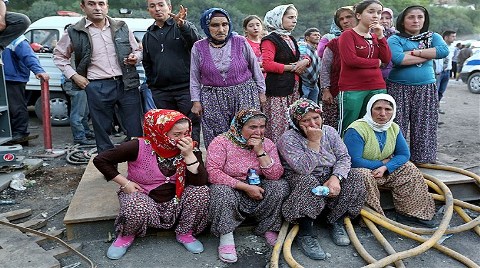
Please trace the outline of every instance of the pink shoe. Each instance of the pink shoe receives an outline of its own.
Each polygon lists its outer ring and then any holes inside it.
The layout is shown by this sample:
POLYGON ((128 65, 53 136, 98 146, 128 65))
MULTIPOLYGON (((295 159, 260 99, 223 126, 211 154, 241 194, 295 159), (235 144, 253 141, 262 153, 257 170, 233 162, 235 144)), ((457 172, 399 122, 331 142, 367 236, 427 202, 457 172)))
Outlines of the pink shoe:
POLYGON ((109 248, 107 252, 107 257, 110 259, 115 260, 119 259, 125 254, 127 250, 133 242, 135 237, 134 235, 130 236, 123 236, 119 235, 109 248))
POLYGON ((195 254, 203 252, 204 250, 203 244, 195 238, 192 234, 192 232, 188 232, 190 233, 182 234, 177 234, 176 236, 176 240, 180 243, 190 252, 195 254))
POLYGON ((270 246, 275 246, 278 237, 278 233, 273 231, 268 231, 266 232, 265 232, 264 236, 267 242, 270 246))
POLYGON ((235 247, 235 245, 223 245, 218 247, 218 252, 220 260, 227 263, 233 263, 237 262, 238 258, 237 257, 237 253, 235 247))

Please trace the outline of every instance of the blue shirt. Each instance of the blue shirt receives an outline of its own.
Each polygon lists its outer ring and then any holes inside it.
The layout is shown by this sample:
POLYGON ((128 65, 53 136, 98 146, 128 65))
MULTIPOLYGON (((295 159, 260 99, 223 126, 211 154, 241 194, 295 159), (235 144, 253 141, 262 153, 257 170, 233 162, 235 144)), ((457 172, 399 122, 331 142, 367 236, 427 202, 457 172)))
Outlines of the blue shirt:
MULTIPOLYGON (((436 82, 435 75, 433 68, 433 61, 429 60, 421 64, 405 65, 401 65, 402 62, 405 56, 404 52, 418 49, 419 43, 418 41, 412 41, 398 35, 392 35, 387 41, 391 51, 392 55, 393 68, 388 77, 388 81, 406 85, 422 85, 434 83, 436 82)), ((447 57, 449 53, 449 49, 447 45, 439 34, 434 33, 432 37, 432 42, 431 47, 436 47, 436 59, 439 59, 447 57)))
MULTIPOLYGON (((406 141, 401 131, 398 133, 393 156, 387 164, 383 164, 383 162, 379 160, 372 160, 363 158, 363 151, 365 146, 365 142, 358 132, 354 128, 349 128, 345 133, 344 138, 344 142, 347 147, 352 163, 352 168, 367 168, 373 170, 385 165, 390 174, 394 172, 399 167, 405 164, 410 159, 410 152, 406 141)), ((383 150, 388 132, 374 132, 380 146, 380 150, 383 150)))
POLYGON ((30 75, 31 70, 34 74, 45 73, 44 69, 41 66, 36 54, 30 46, 28 42, 23 35, 22 35, 5 48, 5 49, 2 53, 2 57, 4 64, 5 81, 28 83, 30 75))

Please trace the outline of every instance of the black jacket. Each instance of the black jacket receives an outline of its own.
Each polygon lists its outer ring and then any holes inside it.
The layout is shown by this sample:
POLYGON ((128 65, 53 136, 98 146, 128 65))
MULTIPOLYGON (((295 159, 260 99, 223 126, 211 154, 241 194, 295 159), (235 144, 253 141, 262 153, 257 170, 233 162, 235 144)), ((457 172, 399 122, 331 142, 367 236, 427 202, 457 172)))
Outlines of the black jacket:
POLYGON ((190 52, 194 43, 201 38, 196 28, 191 22, 185 21, 184 26, 180 29, 171 17, 165 23, 161 29, 155 24, 151 25, 148 29, 142 41, 143 49, 143 65, 145 72, 147 84, 151 90, 164 90, 169 91, 181 88, 189 87, 190 74, 190 52))

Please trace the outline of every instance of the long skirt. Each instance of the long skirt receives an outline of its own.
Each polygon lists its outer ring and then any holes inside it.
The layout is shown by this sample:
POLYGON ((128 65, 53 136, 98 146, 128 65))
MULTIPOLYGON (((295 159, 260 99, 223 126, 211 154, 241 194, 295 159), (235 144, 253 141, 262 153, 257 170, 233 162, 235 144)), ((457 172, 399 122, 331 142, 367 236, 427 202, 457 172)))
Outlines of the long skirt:
POLYGON ((337 96, 333 98, 333 102, 330 104, 322 104, 322 111, 323 109, 322 115, 323 123, 334 128, 338 131, 339 110, 338 103, 338 98, 337 96))
POLYGON ((300 98, 300 94, 298 90, 299 85, 296 81, 293 91, 293 93, 287 96, 283 97, 267 96, 265 106, 264 104, 263 110, 269 120, 266 126, 265 133, 265 137, 269 138, 276 144, 279 139, 284 132, 289 129, 289 119, 287 113, 287 108, 294 102, 300 98))
POLYGON ((288 183, 284 180, 262 180, 262 187, 264 191, 262 200, 255 200, 249 197, 244 191, 240 191, 228 186, 215 184, 210 186, 211 188, 210 216, 211 222, 211 232, 216 236, 218 236, 232 232, 249 216, 253 218, 258 224, 254 230, 255 234, 261 235, 268 231, 279 231, 282 223, 281 212, 281 205, 289 192, 288 183))
POLYGON ((213 139, 220 134, 225 132, 229 129, 231 121, 238 112, 243 109, 248 109, 252 108, 260 110, 260 104, 257 84, 252 80, 248 81, 239 85, 224 87, 203 87, 201 91, 201 103, 203 108, 202 123, 202 130, 204 138, 205 148, 208 148, 208 146, 213 139))
POLYGON ((208 223, 208 208, 210 192, 208 186, 187 186, 184 191, 179 202, 175 202, 174 199, 167 202, 157 203, 151 198, 147 194, 138 192, 127 194, 122 191, 117 192, 120 204, 120 212, 115 222, 115 227, 116 233, 125 236, 131 235, 140 236, 145 236, 148 227, 163 229, 170 229, 176 224, 175 230, 176 234, 184 234, 191 231, 195 234, 201 233, 206 227, 208 223))
POLYGON ((391 189, 393 196, 393 200, 396 211, 402 214, 419 218, 424 220, 428 220, 432 219, 435 213, 435 206, 433 198, 428 192, 428 188, 419 169, 411 162, 407 162, 392 173, 381 178, 374 178, 370 169, 362 168, 359 169, 365 181, 367 192, 366 204, 379 213, 384 214, 380 204, 380 197, 379 186, 391 189))
POLYGON ((365 185, 357 169, 352 168, 347 177, 342 179, 340 184, 341 188, 340 194, 334 198, 314 195, 311 190, 315 187, 322 185, 330 178, 331 174, 326 175, 321 177, 317 177, 312 175, 306 175, 290 172, 285 175, 290 187, 291 192, 287 199, 284 203, 282 209, 283 215, 286 220, 290 222, 296 222, 297 219, 305 217, 316 219, 319 214, 323 211, 325 207, 330 208, 326 218, 329 223, 333 223, 345 216, 356 217, 359 213, 365 202, 366 192, 365 185))
POLYGON ((415 163, 432 163, 436 162, 437 148, 438 106, 438 96, 435 83, 423 85, 406 85, 395 83, 387 83, 387 92, 395 99, 397 106, 396 116, 395 121, 400 127, 404 136, 406 137, 410 126, 410 147, 411 155, 410 160, 415 163))

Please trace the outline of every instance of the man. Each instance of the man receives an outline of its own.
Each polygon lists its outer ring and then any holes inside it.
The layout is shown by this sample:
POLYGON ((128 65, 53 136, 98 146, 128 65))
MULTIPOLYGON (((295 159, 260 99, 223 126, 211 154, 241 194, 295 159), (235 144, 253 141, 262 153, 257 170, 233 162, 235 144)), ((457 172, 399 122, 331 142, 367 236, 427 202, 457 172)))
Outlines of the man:
MULTIPOLYGON (((437 75, 437 80, 438 100, 441 100, 447 87, 450 77, 450 72, 452 68, 452 59, 455 52, 455 47, 452 45, 456 38, 456 32, 454 31, 448 30, 443 32, 442 36, 449 48, 449 53, 446 58, 440 59, 435 61, 436 69, 440 69, 436 71, 437 75)), ((442 114, 445 113, 441 110, 438 112, 442 114)))
POLYGON ((191 112, 192 105, 189 86, 190 76, 190 52, 194 43, 201 38, 195 26, 190 22, 185 20, 187 13, 187 9, 180 5, 180 10, 178 14, 172 14, 171 0, 147 0, 147 9, 151 16, 156 22, 148 28, 142 42, 143 48, 143 64, 147 80, 146 83, 152 92, 154 101, 157 108, 177 110, 189 117, 192 122, 192 139, 198 142, 200 141, 200 118, 191 112))
POLYGON ((318 81, 320 71, 321 63, 316 51, 321 37, 320 32, 317 28, 310 28, 305 31, 304 35, 306 44, 306 48, 302 51, 301 58, 306 57, 310 59, 310 65, 301 76, 302 82, 302 97, 307 98, 317 103, 318 101, 319 90, 318 81))
POLYGON ((29 116, 27 108, 27 101, 25 95, 25 90, 27 82, 29 81, 30 71, 32 71, 38 79, 49 80, 49 76, 41 66, 38 59, 25 36, 21 35, 5 48, 2 54, 4 64, 5 84, 6 84, 12 134, 12 139, 8 144, 15 144, 28 145, 28 140, 39 136, 29 136, 28 128, 29 116))
POLYGON ((92 120, 98 153, 114 147, 109 137, 111 132, 114 113, 114 106, 118 105, 120 117, 127 132, 127 137, 133 137, 142 136, 140 94, 138 89, 139 85, 139 76, 134 65, 141 60, 142 54, 133 34, 123 21, 117 21, 107 16, 108 10, 108 0, 81 0, 80 6, 86 16, 69 28, 59 41, 54 51, 54 61, 58 68, 63 72, 65 76, 73 81, 72 90, 85 90, 92 120), (70 59, 75 52, 75 69, 71 66, 70 59))
POLYGON ((457 65, 458 71, 457 69, 458 74, 456 79, 457 81, 459 80, 461 71, 462 71, 463 65, 466 60, 467 59, 473 55, 473 51, 470 43, 466 43, 465 46, 460 51, 457 58, 457 65))
POLYGON ((8 0, 0 0, 0 52, 4 50, 10 43, 21 35, 26 31, 30 24, 30 19, 26 16, 22 14, 11 12, 7 12, 6 5, 8 2, 8 0))

